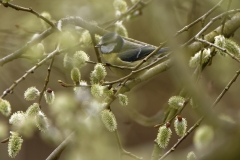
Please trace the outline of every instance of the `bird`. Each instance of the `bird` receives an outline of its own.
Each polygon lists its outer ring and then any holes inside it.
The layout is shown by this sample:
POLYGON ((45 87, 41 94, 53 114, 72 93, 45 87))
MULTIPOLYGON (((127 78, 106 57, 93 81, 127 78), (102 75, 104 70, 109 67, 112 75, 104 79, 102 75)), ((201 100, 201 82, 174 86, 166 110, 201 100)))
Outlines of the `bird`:
MULTIPOLYGON (((106 62, 112 65, 122 66, 127 67, 135 67, 143 59, 156 49, 157 48, 153 46, 140 44, 132 42, 126 40, 121 36, 114 32, 109 32, 104 35, 103 36, 100 41, 95 47, 100 49, 101 54, 102 56, 106 62)), ((126 76, 132 71, 128 69, 123 69, 114 67, 110 67, 110 71, 111 69, 116 75, 121 77, 126 76)), ((143 67, 149 64, 155 60, 156 60, 156 56, 168 51, 169 50, 167 47, 161 49, 153 56, 146 62, 141 65, 141 67, 143 67)), ((143 73, 144 72, 139 72, 139 73, 132 76, 132 78, 136 77, 143 73)))

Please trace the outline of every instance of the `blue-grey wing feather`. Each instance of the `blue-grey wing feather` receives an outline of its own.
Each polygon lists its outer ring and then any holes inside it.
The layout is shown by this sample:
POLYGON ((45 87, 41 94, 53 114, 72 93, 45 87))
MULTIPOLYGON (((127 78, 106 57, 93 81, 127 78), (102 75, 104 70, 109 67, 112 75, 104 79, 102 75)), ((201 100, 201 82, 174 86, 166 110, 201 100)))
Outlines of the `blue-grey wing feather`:
MULTIPOLYGON (((136 61, 142 59, 148 55, 155 50, 155 47, 147 46, 143 46, 143 47, 131 49, 129 49, 125 51, 119 53, 119 58, 123 61, 131 62, 136 61)), ((168 48, 163 48, 158 51, 158 54, 168 51, 168 48)))

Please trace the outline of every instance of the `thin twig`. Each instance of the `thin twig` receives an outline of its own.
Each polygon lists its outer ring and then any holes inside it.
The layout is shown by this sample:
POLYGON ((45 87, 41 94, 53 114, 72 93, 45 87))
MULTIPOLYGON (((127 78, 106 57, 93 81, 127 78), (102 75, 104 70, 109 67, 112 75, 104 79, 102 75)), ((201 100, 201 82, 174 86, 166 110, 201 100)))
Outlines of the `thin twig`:
POLYGON ((40 105, 41 101, 41 100, 45 90, 46 90, 49 80, 51 72, 51 70, 54 60, 54 56, 53 56, 50 64, 47 70, 47 77, 46 75, 44 86, 41 92, 40 93, 39 99, 38 102, 40 105))
POLYGON ((229 89, 234 82, 235 82, 238 77, 240 73, 240 69, 239 69, 231 80, 228 84, 223 90, 217 98, 211 107, 211 108, 215 108, 215 107, 217 104, 229 89))
POLYGON ((120 153, 120 159, 122 159, 122 155, 127 155, 135 159, 140 160, 143 158, 141 157, 139 157, 135 155, 130 152, 127 152, 127 151, 123 149, 119 136, 117 129, 115 132, 114 131, 117 140, 120 153))
POLYGON ((97 45, 95 37, 95 34, 94 34, 90 32, 90 34, 93 45, 96 55, 98 63, 102 63, 102 60, 100 54, 98 50, 98 48, 94 47, 97 45))
POLYGON ((47 23, 52 27, 56 29, 57 29, 53 22, 52 22, 40 14, 35 11, 31 8, 30 7, 28 8, 23 7, 9 3, 4 3, 1 1, 0 0, 1 5, 2 3, 4 7, 10 7, 18 11, 23 11, 31 13, 35 15, 47 23))
MULTIPOLYGON (((225 15, 223 19, 222 26, 221 34, 223 35, 225 33, 223 33, 225 25, 226 19, 227 19, 227 15, 225 15)), ((228 2, 227 11, 229 11, 232 0, 229 0, 228 2)))
POLYGON ((62 81, 63 80, 58 80, 58 82, 62 85, 60 86, 67 87, 91 87, 91 85, 84 85, 76 84, 78 85, 74 84, 68 84, 62 81))
POLYGON ((49 59, 51 58, 58 53, 60 52, 58 50, 54 50, 54 51, 48 54, 49 55, 44 58, 44 59, 37 63, 37 64, 27 71, 26 72, 26 73, 12 84, 9 88, 5 90, 1 96, 1 98, 4 98, 7 94, 12 93, 14 88, 22 81, 26 79, 25 78, 31 73, 34 73, 34 71, 49 59))
POLYGON ((34 73, 34 71, 48 60, 52 58, 54 56, 61 53, 64 53, 70 50, 75 49, 78 45, 74 46, 73 47, 61 50, 60 51, 57 49, 50 53, 44 58, 34 66, 30 69, 27 71, 26 72, 23 76, 18 79, 7 89, 6 89, 0 97, 0 98, 4 98, 7 94, 12 93, 14 88, 22 81, 31 73, 34 73))
POLYGON ((149 2, 143 2, 140 0, 138 2, 131 7, 124 13, 119 16, 119 17, 109 21, 99 25, 102 26, 107 25, 107 26, 103 28, 107 29, 112 26, 112 25, 118 21, 122 20, 122 19, 138 10, 140 10, 147 6, 147 4, 149 4, 152 0, 147 1, 149 2))
POLYGON ((59 158, 61 154, 67 146, 71 141, 74 135, 74 132, 72 133, 58 146, 46 159, 47 160, 55 160, 59 159, 59 158))
MULTIPOLYGON (((123 66, 115 65, 107 63, 102 63, 104 66, 109 67, 117 68, 122 69, 132 70, 132 68, 127 66, 123 66)), ((91 64, 97 64, 97 62, 89 61, 85 61, 86 63, 91 64)))
POLYGON ((221 4, 226 0, 222 0, 207 12, 203 15, 188 25, 183 28, 177 32, 174 36, 177 36, 185 31, 188 31, 189 29, 190 28, 199 22, 203 21, 205 19, 213 12, 218 8, 222 5, 221 4))
POLYGON ((202 39, 198 38, 196 38, 196 42, 197 41, 207 44, 216 48, 224 52, 229 55, 229 56, 235 60, 240 63, 240 59, 235 56, 226 49, 224 48, 222 48, 212 43, 202 39))
POLYGON ((159 158, 159 160, 162 160, 168 156, 171 152, 175 151, 175 150, 180 143, 186 138, 187 138, 187 136, 197 128, 203 120, 204 118, 204 116, 202 117, 188 130, 184 136, 179 139, 178 139, 177 143, 174 144, 172 148, 171 146, 171 149, 167 151, 164 155, 159 158))
POLYGON ((146 69, 148 69, 155 65, 164 59, 168 58, 169 57, 171 53, 168 54, 162 57, 158 58, 152 63, 148 65, 137 70, 130 69, 133 71, 131 73, 126 76, 114 81, 108 82, 104 82, 104 85, 109 85, 121 82, 126 79, 131 77, 133 75, 146 69))
POLYGON ((240 10, 240 9, 235 9, 237 10, 231 10, 218 15, 218 16, 215 17, 211 19, 209 23, 208 22, 206 26, 205 24, 205 27, 201 30, 193 37, 184 44, 180 46, 183 47, 184 47, 188 45, 194 41, 196 37, 198 38, 199 36, 203 34, 203 32, 205 32, 211 25, 211 24, 217 20, 221 19, 223 16, 239 12, 240 10))
MULTIPOLYGON (((181 113, 185 107, 188 103, 189 102, 189 98, 185 100, 182 107, 177 111, 175 115, 171 117, 172 118, 168 120, 169 123, 173 123, 172 122, 177 115, 181 114, 181 113)), ((164 122, 163 123, 155 125, 154 127, 156 128, 161 126, 167 123, 164 122)))
POLYGON ((2 140, 1 139, 1 143, 5 143, 9 142, 9 137, 6 138, 2 140))
MULTIPOLYGON (((228 11, 226 12, 225 12, 211 19, 210 22, 207 23, 195 36, 195 38, 199 38, 213 23, 217 20, 221 19, 222 17, 227 15, 231 13, 232 12, 228 11)), ((237 10, 232 10, 234 12, 237 10)))
POLYGON ((53 28, 50 28, 46 30, 39 35, 35 38, 26 43, 23 47, 12 53, 0 59, 0 66, 2 66, 8 62, 12 61, 13 60, 18 58, 24 53, 31 47, 39 42, 51 34, 55 31, 53 28))

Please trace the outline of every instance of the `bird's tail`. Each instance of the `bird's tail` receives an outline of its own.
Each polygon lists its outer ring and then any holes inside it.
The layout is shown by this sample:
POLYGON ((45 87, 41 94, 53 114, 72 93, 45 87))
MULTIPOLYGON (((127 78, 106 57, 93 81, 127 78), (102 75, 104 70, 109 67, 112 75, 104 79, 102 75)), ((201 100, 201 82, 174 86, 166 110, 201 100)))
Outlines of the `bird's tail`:
POLYGON ((168 52, 170 50, 169 47, 164 47, 166 48, 161 48, 158 52, 158 54, 165 53, 163 52, 168 52))

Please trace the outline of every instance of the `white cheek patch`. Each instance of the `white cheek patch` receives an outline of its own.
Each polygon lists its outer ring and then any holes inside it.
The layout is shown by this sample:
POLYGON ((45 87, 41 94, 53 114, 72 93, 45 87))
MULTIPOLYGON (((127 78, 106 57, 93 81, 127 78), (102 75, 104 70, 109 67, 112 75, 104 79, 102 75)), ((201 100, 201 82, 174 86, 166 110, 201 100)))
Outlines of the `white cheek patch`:
POLYGON ((101 48, 101 52, 104 53, 104 54, 113 52, 114 48, 116 47, 117 43, 113 43, 106 45, 102 45, 101 48))

